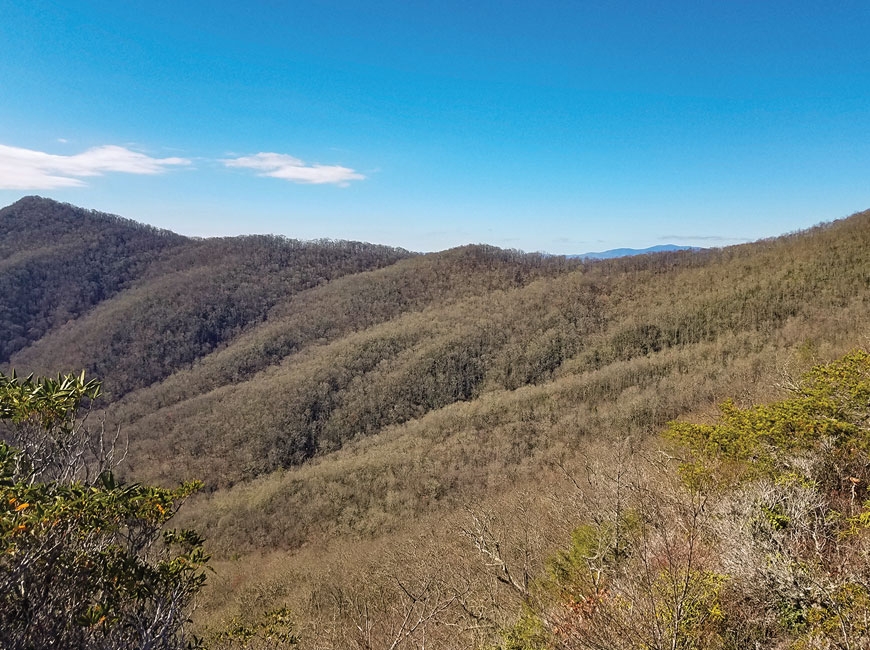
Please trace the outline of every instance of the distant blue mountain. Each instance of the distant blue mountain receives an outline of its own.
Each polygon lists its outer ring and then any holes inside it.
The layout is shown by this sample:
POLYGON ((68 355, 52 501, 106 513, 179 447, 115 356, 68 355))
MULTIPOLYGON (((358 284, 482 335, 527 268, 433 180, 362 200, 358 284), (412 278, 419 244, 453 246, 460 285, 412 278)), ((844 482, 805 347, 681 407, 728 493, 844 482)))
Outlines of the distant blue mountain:
POLYGON ((567 255, 568 258, 583 259, 607 259, 653 253, 686 250, 702 250, 698 247, 673 245, 674 244, 665 244, 642 249, 624 248, 620 248, 597 252, 590 252, 581 254, 567 255))

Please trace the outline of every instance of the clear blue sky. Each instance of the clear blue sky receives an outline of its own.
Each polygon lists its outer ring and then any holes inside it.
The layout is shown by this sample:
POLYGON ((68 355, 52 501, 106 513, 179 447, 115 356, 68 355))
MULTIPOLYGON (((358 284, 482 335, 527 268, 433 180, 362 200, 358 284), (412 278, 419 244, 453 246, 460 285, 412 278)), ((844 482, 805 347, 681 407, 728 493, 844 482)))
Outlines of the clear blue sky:
POLYGON ((323 237, 365 240, 419 250, 437 250, 470 242, 561 253, 666 243, 720 245, 779 234, 870 208, 870 2, 669 2, 383 1, 55 0, 0 0, 0 201, 4 206, 27 194, 39 194, 198 236, 267 232, 305 239, 323 237))

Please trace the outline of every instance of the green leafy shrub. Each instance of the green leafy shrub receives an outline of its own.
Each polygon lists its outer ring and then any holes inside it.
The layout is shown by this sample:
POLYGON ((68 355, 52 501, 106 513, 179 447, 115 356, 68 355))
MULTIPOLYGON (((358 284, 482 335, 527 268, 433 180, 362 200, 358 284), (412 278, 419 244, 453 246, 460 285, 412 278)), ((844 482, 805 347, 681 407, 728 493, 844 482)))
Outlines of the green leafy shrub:
POLYGON ((0 440, 0 647, 11 650, 54 647, 99 649, 146 648, 169 650, 196 645, 196 640, 184 633, 193 599, 204 583, 208 558, 201 537, 193 530, 175 530, 165 527, 185 498, 201 486, 194 481, 173 489, 117 483, 107 463, 113 460, 102 435, 85 426, 79 412, 83 400, 96 398, 100 384, 71 374, 55 379, 20 379, 0 374, 0 415, 3 437, 23 444, 23 452, 0 440))
POLYGON ((237 619, 230 621, 214 638, 209 645, 210 650, 275 650, 286 648, 297 647, 300 641, 291 612, 285 607, 268 611, 255 622, 251 623, 245 623, 237 619))

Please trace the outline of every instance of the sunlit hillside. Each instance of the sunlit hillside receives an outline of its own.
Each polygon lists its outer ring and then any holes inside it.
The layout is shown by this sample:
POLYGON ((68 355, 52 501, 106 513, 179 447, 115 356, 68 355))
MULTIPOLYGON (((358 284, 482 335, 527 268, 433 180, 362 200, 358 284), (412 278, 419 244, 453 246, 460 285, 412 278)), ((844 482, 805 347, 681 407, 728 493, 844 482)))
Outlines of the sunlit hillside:
POLYGON ((451 600, 429 632, 439 648, 495 642, 529 602, 517 585, 544 570, 546 559, 565 546, 589 505, 583 482, 661 444, 660 434, 675 418, 708 423, 726 397, 742 406, 780 398, 803 371, 870 343, 870 211, 771 240, 721 249, 671 252, 587 262, 474 245, 425 255, 368 244, 259 237, 192 239, 43 199, 28 197, 0 212, 0 364, 24 374, 84 370, 104 381, 106 424, 119 425, 130 443, 124 478, 169 485, 197 477, 207 486, 177 516, 205 534, 217 568, 196 615, 204 634, 213 634, 234 617, 250 622, 283 605, 291 607, 304 647, 367 647, 352 634, 366 620, 379 639, 370 647, 389 647, 403 616, 451 600), (454 587, 463 598, 410 597, 429 580, 454 587), (486 536, 502 539, 502 558, 495 558, 486 536))

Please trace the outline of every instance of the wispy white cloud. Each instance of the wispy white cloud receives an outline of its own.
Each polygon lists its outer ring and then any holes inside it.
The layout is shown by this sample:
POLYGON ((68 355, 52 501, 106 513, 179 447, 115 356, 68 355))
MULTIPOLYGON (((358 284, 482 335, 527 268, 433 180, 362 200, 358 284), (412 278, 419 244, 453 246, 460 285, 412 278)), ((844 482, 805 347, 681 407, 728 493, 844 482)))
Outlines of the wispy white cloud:
POLYGON ((746 238, 741 238, 712 235, 685 235, 673 234, 659 237, 660 241, 667 241, 672 243, 677 241, 684 242, 709 242, 715 244, 719 243, 730 244, 740 242, 749 242, 753 240, 746 238))
POLYGON ((364 175, 350 168, 336 165, 307 164, 303 161, 290 155, 268 152, 263 152, 252 155, 220 160, 228 167, 235 168, 245 168, 257 171, 259 176, 273 177, 297 183, 310 184, 335 184, 341 186, 347 186, 351 180, 364 180, 364 175))
POLYGON ((146 175, 163 173, 169 167, 190 164, 190 160, 178 157, 156 158, 116 145, 108 145, 92 148, 82 153, 68 156, 51 154, 22 148, 0 145, 0 189, 24 190, 37 189, 52 189, 85 186, 81 178, 97 176, 111 172, 146 175))

